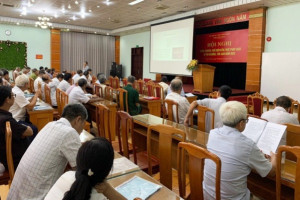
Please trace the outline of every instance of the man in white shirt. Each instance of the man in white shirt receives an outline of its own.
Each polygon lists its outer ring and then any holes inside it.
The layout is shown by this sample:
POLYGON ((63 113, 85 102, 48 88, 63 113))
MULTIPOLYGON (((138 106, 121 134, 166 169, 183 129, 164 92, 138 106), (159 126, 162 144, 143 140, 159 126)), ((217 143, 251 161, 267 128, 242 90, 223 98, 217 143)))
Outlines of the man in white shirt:
POLYGON ((10 82, 9 73, 6 69, 3 69, 2 72, 2 84, 5 86, 11 86, 10 82))
POLYGON ((73 81, 74 82, 77 78, 82 76, 83 73, 82 70, 77 70, 77 73, 72 77, 73 81))
POLYGON ((69 73, 65 73, 64 76, 64 80, 62 80, 59 84, 57 88, 61 89, 62 91, 66 92, 67 90, 71 85, 70 85, 72 81, 72 75, 69 73))
POLYGON ((95 95, 89 95, 85 93, 85 89, 87 85, 87 81, 85 79, 81 78, 78 81, 78 86, 74 87, 72 90, 69 95, 69 104, 79 103, 83 103, 85 104, 89 102, 92 102, 97 101, 100 99, 95 95))
MULTIPOLYGON (((229 86, 225 85, 224 85, 220 87, 218 93, 218 98, 216 99, 206 98, 202 100, 198 100, 191 103, 190 107, 184 121, 185 126, 189 126, 189 120, 190 118, 193 114, 193 110, 199 105, 205 106, 213 110, 214 110, 215 114, 214 123, 214 128, 218 128, 222 126, 223 124, 220 117, 219 113, 219 109, 221 106, 221 105, 225 103, 230 96, 232 92, 231 88, 229 86)), ((206 125, 205 132, 209 133, 209 132, 211 128, 211 124, 212 122, 210 121, 211 117, 211 113, 207 113, 206 118, 206 125)))
POLYGON ((20 67, 16 67, 16 68, 13 72, 13 80, 14 82, 16 78, 20 73, 20 67))
MULTIPOLYGON (((182 88, 182 81, 179 79, 174 79, 171 81, 171 85, 170 85, 172 92, 167 95, 165 99, 169 99, 174 101, 178 103, 178 115, 179 121, 178 123, 182 124, 184 121, 185 115, 186 115, 189 108, 190 104, 186 98, 180 95, 182 88)), ((176 109, 174 105, 173 107, 173 111, 174 119, 176 119, 176 109)))
POLYGON ((79 137, 79 135, 82 131, 85 125, 85 121, 87 117, 87 112, 84 106, 80 104, 70 104, 65 107, 62 114, 62 119, 48 123, 39 133, 28 148, 21 160, 17 169, 7 198, 8 200, 27 199, 43 199, 57 180, 63 173, 68 162, 72 168, 76 168, 76 156, 81 144, 79 137))
POLYGON ((86 60, 83 65, 83 70, 82 71, 84 72, 88 70, 89 69, 90 69, 88 65, 88 62, 86 60))
MULTIPOLYGON (((263 118, 271 122, 279 124, 285 124, 287 123, 299 125, 299 122, 296 116, 292 114, 289 113, 289 110, 291 107, 292 102, 291 101, 289 97, 285 96, 280 96, 279 98, 278 96, 276 103, 276 107, 272 110, 265 112, 261 115, 261 118, 263 118)), ((283 134, 285 135, 283 135, 279 145, 286 145, 286 133, 283 134)))
POLYGON ((164 95, 166 96, 168 91, 169 85, 167 84, 168 80, 166 76, 162 76, 161 78, 161 82, 158 84, 162 86, 164 91, 164 95))
POLYGON ((58 74, 55 78, 53 78, 51 82, 48 83, 49 89, 50 87, 51 100, 52 106, 56 107, 57 106, 56 93, 56 89, 61 81, 63 80, 63 76, 62 74, 58 74))
POLYGON ((9 112, 11 112, 13 116, 14 119, 20 123, 31 127, 34 133, 31 139, 33 139, 34 138, 38 131, 36 127, 32 124, 30 123, 28 118, 26 118, 26 109, 32 110, 34 107, 36 103, 38 97, 41 93, 40 89, 37 90, 34 96, 35 97, 32 97, 30 101, 25 98, 24 91, 28 89, 29 85, 29 79, 26 75, 22 74, 17 77, 15 82, 15 86, 13 87, 12 92, 16 95, 15 98, 14 104, 10 107, 9 112))
POLYGON ((38 89, 38 85, 41 84, 42 84, 43 80, 42 82, 42 77, 45 73, 46 74, 44 70, 40 70, 38 76, 34 81, 34 90, 37 91, 38 89))
MULTIPOLYGON (((207 144, 207 150, 217 155, 221 161, 221 199, 240 200, 250 200, 250 192, 247 188, 247 177, 253 168, 260 176, 264 177, 268 175, 275 175, 276 163, 276 155, 271 152, 270 161, 269 161, 252 140, 248 138, 241 133, 245 128, 247 121, 247 109, 243 103, 235 101, 230 101, 222 105, 219 112, 224 126, 220 128, 215 129, 210 132, 207 144)), ((204 195, 204 199, 215 199, 215 181, 216 165, 212 160, 206 159, 204 167, 204 179, 203 183, 204 195)))

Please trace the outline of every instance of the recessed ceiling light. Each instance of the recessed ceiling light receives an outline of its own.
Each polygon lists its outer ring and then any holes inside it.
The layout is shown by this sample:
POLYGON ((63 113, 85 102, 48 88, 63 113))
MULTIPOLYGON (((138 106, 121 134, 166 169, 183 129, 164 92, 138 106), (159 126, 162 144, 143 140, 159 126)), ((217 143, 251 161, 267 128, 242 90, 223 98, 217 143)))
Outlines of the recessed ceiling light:
POLYGON ((134 5, 139 3, 145 0, 136 0, 134 1, 133 1, 127 4, 131 5, 134 5))
POLYGON ((81 18, 84 19, 85 18, 85 14, 83 13, 81 13, 81 18))
POLYGON ((36 0, 31 0, 32 3, 36 2, 34 1, 36 0))
POLYGON ((97 32, 93 32, 96 34, 97 34, 97 32))
POLYGON ((68 8, 69 9, 71 9, 71 5, 69 3, 68 8))
POLYGON ((90 9, 87 11, 92 12, 92 10, 90 9))
POLYGON ((75 21, 77 19, 75 15, 73 15, 72 19, 75 21))
POLYGON ((77 1, 75 1, 75 4, 78 5, 80 3, 77 1))
POLYGON ((106 33, 106 35, 111 35, 108 33, 106 33))
POLYGON ((110 2, 109 0, 105 0, 107 1, 102 2, 108 6, 112 4, 114 2, 110 2))
POLYGON ((69 29, 66 30, 69 31, 69 29))
POLYGON ((57 13, 55 13, 54 16, 56 19, 58 17, 57 13))
POLYGON ((62 8, 61 12, 62 10, 62 13, 65 13, 65 8, 62 8))
POLYGON ((19 21, 18 23, 17 21, 16 25, 20 25, 19 21))
POLYGON ((99 4, 98 6, 97 4, 97 8, 100 8, 99 4))
POLYGON ((69 20, 64 21, 67 23, 68 21, 69 20))

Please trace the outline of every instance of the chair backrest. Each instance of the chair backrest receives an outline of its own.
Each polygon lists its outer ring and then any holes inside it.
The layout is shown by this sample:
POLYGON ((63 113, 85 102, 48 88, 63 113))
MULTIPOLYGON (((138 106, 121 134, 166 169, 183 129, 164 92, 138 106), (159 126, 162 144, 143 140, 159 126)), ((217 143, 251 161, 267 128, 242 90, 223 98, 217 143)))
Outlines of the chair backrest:
POLYGON ((128 82, 128 79, 127 78, 123 78, 123 86, 126 86, 128 82))
POLYGON ((110 127, 109 120, 110 112, 109 108, 104 105, 100 104, 98 104, 96 110, 96 119, 98 131, 98 136, 107 138, 111 143, 112 140, 110 131, 110 127))
POLYGON ((151 81, 146 82, 145 85, 145 90, 144 94, 148 96, 154 96, 153 90, 154 84, 154 82, 150 80, 151 81))
MULTIPOLYGON (((287 126, 286 132, 286 145, 291 146, 299 146, 300 142, 300 125, 290 124, 283 124, 287 126)), ((286 157, 287 159, 295 161, 296 159, 294 155, 289 153, 286 153, 286 157)))
POLYGON ((178 123, 179 123, 178 107, 178 103, 174 101, 169 99, 165 99, 164 101, 164 105, 166 106, 163 106, 164 110, 163 116, 166 120, 167 119, 171 121, 174 121, 178 123), (176 113, 173 112, 173 109, 175 105, 175 111, 176 113), (176 117, 176 121, 175 119, 176 117))
POLYGON ((205 132, 206 130, 206 123, 209 121, 207 117, 208 117, 207 113, 211 113, 210 116, 211 128, 209 129, 214 129, 214 122, 215 114, 214 110, 211 109, 204 106, 198 105, 197 107, 198 111, 197 122, 198 130, 205 132))
POLYGON ((95 90, 95 94, 98 96, 103 98, 103 91, 102 87, 98 84, 95 83, 94 86, 95 90))
POLYGON ((119 79, 116 75, 113 79, 112 86, 113 89, 117 89, 120 88, 120 84, 119 79))
POLYGON ((209 98, 214 98, 215 100, 218 96, 218 91, 214 91, 214 92, 209 93, 209 98))
POLYGON ((14 168, 14 166, 12 154, 12 133, 10 123, 8 120, 6 123, 6 152, 7 162, 9 174, 10 179, 9 182, 9 187, 13 179, 15 171, 14 168))
POLYGON ((32 93, 36 92, 34 90, 34 80, 31 78, 29 78, 29 91, 32 93))
POLYGON ((144 81, 140 79, 138 80, 137 81, 137 86, 136 86, 139 93, 140 94, 144 94, 144 81))
POLYGON ((61 93, 61 102, 62 112, 64 108, 68 103, 68 100, 69 98, 67 93, 63 91, 61 91, 60 95, 61 93))
POLYGON ((200 147, 193 144, 184 142, 180 142, 178 145, 178 179, 180 196, 186 199, 186 164, 185 160, 186 155, 185 152, 189 153, 188 154, 188 167, 189 171, 190 191, 190 200, 200 200, 204 199, 203 196, 203 174, 205 159, 209 159, 216 163, 215 189, 216 195, 215 193, 216 200, 220 200, 220 188, 221 166, 221 162, 220 158, 216 155, 210 152, 206 149, 200 147))
POLYGON ((113 85, 113 77, 111 76, 109 76, 109 84, 111 88, 113 85))
POLYGON ((291 153, 297 158, 296 163, 296 171, 295 182, 289 182, 294 188, 294 199, 296 200, 300 199, 300 147, 298 146, 293 147, 289 146, 281 145, 283 146, 279 146, 276 157, 276 162, 277 160, 276 167, 276 199, 279 200, 281 199, 281 167, 282 152, 291 153))
POLYGON ((46 84, 44 84, 44 88, 45 98, 45 102, 51 105, 52 105, 51 96, 51 91, 48 85, 46 84))
POLYGON ((104 95, 106 100, 113 101, 113 88, 109 86, 106 86, 105 89, 105 95, 104 95))
MULTIPOLYGON (((116 117, 116 134, 118 138, 119 143, 119 147, 121 154, 129 159, 129 150, 128 137, 130 133, 133 134, 133 126, 134 126, 133 122, 133 118, 129 113, 122 111, 118 111, 116 117)), ((137 163, 137 159, 135 149, 134 137, 132 135, 132 144, 133 148, 134 162, 137 163)))
POLYGON ((163 87, 159 84, 157 83, 153 85, 153 96, 158 97, 162 100, 164 100, 164 92, 163 87))
POLYGON ((186 141, 186 133, 182 130, 176 128, 172 126, 163 124, 160 124, 156 125, 151 125, 148 127, 147 136, 147 143, 148 165, 148 174, 152 176, 152 171, 151 146, 152 140, 151 135, 153 130, 159 133, 159 142, 158 147, 160 178, 160 182, 167 187, 172 190, 172 143, 173 135, 179 135, 178 139, 181 141, 186 141))
MULTIPOLYGON (((40 89, 42 91, 41 88, 42 90, 42 86, 41 82, 38 82, 38 89, 40 89)), ((39 96, 40 99, 42 99, 42 92, 41 93, 39 96)))
POLYGON ((128 112, 128 94, 127 90, 120 88, 118 88, 117 91, 117 102, 119 106, 119 110, 121 110, 127 112, 128 112))
POLYGON ((92 84, 96 82, 97 81, 97 77, 93 75, 92 78, 91 84, 92 82, 92 84))
POLYGON ((263 105, 266 100, 267 108, 268 111, 269 109, 269 99, 266 97, 257 92, 253 94, 248 96, 247 99, 247 109, 249 114, 251 114, 259 116, 263 113, 263 105))
POLYGON ((56 88, 56 94, 57 108, 59 115, 62 115, 62 112, 63 108, 62 110, 61 99, 61 93, 62 91, 58 88, 56 88))

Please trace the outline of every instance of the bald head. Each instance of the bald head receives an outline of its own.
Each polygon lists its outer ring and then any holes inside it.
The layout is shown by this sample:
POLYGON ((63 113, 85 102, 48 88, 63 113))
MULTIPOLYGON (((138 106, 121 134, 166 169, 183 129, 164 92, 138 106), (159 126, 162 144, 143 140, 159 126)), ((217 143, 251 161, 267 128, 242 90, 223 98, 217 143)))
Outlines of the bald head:
POLYGON ((43 74, 42 76, 42 80, 47 83, 49 82, 50 78, 48 74, 43 74))
POLYGON ((172 80, 171 83, 171 89, 172 91, 180 94, 182 89, 182 83, 181 79, 176 78, 172 80))

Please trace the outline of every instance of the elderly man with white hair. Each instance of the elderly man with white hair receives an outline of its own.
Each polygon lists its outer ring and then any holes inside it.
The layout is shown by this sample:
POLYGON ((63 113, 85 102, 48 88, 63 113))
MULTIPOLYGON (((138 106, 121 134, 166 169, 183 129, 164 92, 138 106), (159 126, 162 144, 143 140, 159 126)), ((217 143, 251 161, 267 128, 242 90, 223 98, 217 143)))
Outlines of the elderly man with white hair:
POLYGON ((36 103, 38 97, 41 93, 40 89, 37 90, 35 94, 31 99, 32 100, 28 100, 25 98, 24 91, 28 89, 29 85, 29 79, 26 75, 22 74, 17 77, 15 81, 15 85, 12 90, 12 91, 15 95, 15 99, 14 104, 10 107, 9 112, 11 112, 13 116, 14 119, 20 123, 31 127, 35 136, 36 135, 38 131, 36 127, 32 124, 28 121, 30 120, 26 118, 26 109, 30 109, 29 110, 33 109, 36 103))
MULTIPOLYGON (((250 200, 250 192, 247 188, 247 177, 253 168, 260 176, 264 177, 268 175, 275 175, 276 160, 276 156, 271 152, 270 160, 269 161, 252 140, 248 138, 241 133, 245 128, 247 121, 247 111, 245 105, 236 101, 230 101, 222 105, 219 112, 223 123, 223 127, 214 129, 210 131, 207 147, 209 151, 217 155, 221 160, 221 199, 242 200, 250 200)), ((204 170, 204 180, 203 184, 204 192, 204 199, 215 199, 215 171, 216 167, 214 162, 206 159, 204 170)))
MULTIPOLYGON (((183 82, 179 79, 173 79, 171 82, 170 86, 172 92, 167 95, 165 99, 167 100, 167 99, 175 101, 177 104, 178 102, 178 116, 179 122, 177 123, 183 124, 185 117, 189 109, 190 105, 190 104, 186 98, 182 96, 181 95, 183 82)), ((176 119, 176 113, 175 106, 173 106, 173 111, 174 119, 176 119)))

